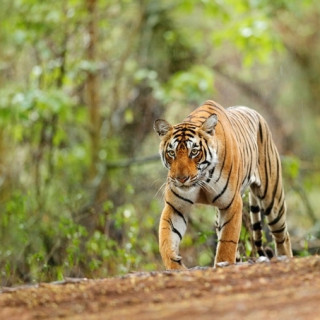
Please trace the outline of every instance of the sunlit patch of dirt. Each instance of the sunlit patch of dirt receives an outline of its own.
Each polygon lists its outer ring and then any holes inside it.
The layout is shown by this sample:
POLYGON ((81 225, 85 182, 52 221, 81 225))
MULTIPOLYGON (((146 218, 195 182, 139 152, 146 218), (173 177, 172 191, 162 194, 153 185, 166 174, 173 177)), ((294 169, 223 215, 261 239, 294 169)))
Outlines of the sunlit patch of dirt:
POLYGON ((137 319, 141 320, 162 319, 211 319, 215 318, 224 319, 320 319, 318 310, 320 299, 320 256, 278 260, 273 260, 261 263, 241 264, 220 268, 197 269, 180 272, 167 272, 133 273, 123 277, 94 280, 80 280, 71 279, 61 283, 49 284, 42 284, 32 287, 9 289, 3 288, 0 297, 0 319, 17 319, 21 320, 34 319, 84 319, 88 320, 105 319, 137 319))

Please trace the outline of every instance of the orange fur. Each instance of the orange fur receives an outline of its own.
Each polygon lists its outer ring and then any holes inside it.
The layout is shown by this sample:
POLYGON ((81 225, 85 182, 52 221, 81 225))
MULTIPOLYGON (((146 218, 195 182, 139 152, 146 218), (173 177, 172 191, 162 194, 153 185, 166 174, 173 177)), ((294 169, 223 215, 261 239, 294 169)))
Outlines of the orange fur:
POLYGON ((166 269, 185 269, 179 254, 179 244, 186 230, 188 217, 193 204, 202 203, 216 206, 219 210, 217 224, 218 244, 216 252, 215 263, 226 261, 234 264, 241 227, 242 205, 241 195, 248 186, 251 190, 250 196, 251 214, 254 240, 259 254, 264 254, 261 242, 261 210, 265 215, 270 229, 275 239, 277 254, 292 256, 290 241, 285 220, 286 208, 281 178, 281 166, 279 156, 266 123, 258 113, 248 108, 242 107, 237 107, 225 109, 213 101, 208 101, 188 116, 182 123, 172 126, 164 120, 155 120, 154 128, 161 138, 160 153, 163 163, 169 169, 165 195, 165 206, 161 216, 159 230, 159 248, 166 269))

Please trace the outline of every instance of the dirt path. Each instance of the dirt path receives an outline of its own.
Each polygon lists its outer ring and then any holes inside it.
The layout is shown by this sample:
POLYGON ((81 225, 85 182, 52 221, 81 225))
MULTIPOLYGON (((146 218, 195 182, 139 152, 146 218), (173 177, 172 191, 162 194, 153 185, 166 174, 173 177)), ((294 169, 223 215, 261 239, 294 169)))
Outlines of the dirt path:
POLYGON ((84 319, 88 320, 107 319, 151 320, 156 319, 246 319, 283 319, 320 319, 320 256, 314 256, 306 258, 297 258, 289 260, 231 266, 223 268, 177 272, 134 273, 123 277, 98 280, 91 280, 63 284, 41 284, 37 287, 23 288, 10 292, 5 288, 0 295, 0 319, 20 320, 35 319, 84 319))

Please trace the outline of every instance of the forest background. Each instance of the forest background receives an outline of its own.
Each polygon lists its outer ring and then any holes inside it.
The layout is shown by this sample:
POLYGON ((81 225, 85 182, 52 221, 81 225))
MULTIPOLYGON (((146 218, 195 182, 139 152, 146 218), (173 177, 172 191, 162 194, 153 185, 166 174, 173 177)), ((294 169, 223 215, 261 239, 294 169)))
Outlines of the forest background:
MULTIPOLYGON (((16 283, 59 280, 65 277, 104 277, 136 270, 159 270, 163 268, 158 251, 157 230, 163 200, 162 195, 166 174, 157 155, 159 141, 152 128, 154 119, 163 117, 173 123, 181 121, 188 113, 207 99, 215 100, 224 106, 246 105, 259 111, 268 121, 282 158, 288 209, 288 221, 295 255, 306 255, 318 252, 320 233, 319 187, 320 177, 319 158, 320 112, 320 3, 316 0, 218 0, 214 1, 182 0, 107 0, 2 0, 0 7, 0 285, 8 286, 16 283)), ((209 207, 198 207, 193 212, 181 250, 188 266, 213 264, 215 236, 214 228, 215 210, 209 207)), ((248 229, 244 227, 241 234, 242 257, 250 256, 252 248, 248 229)))

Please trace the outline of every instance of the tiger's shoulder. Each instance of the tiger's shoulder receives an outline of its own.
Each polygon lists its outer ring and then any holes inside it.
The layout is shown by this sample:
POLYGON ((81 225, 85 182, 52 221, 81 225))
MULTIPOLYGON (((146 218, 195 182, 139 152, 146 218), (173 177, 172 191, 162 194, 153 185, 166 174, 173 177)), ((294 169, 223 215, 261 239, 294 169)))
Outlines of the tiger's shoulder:
POLYGON ((226 109, 216 102, 212 100, 206 100, 202 105, 197 108, 186 117, 183 122, 191 123, 197 126, 197 127, 201 127, 204 122, 212 115, 215 114, 218 116, 218 120, 221 122, 222 121, 227 121, 228 116, 227 115, 227 109, 226 109))
POLYGON ((218 123, 227 129, 231 126, 235 130, 235 123, 237 126, 242 125, 248 125, 256 130, 261 122, 265 125, 265 121, 262 115, 257 111, 253 109, 246 106, 238 105, 240 106, 233 106, 225 108, 216 102, 212 100, 207 100, 199 107, 192 112, 184 121, 193 123, 198 126, 201 126, 207 118, 214 114, 218 116, 218 123))

